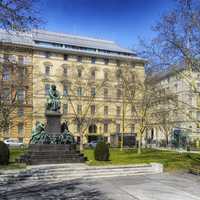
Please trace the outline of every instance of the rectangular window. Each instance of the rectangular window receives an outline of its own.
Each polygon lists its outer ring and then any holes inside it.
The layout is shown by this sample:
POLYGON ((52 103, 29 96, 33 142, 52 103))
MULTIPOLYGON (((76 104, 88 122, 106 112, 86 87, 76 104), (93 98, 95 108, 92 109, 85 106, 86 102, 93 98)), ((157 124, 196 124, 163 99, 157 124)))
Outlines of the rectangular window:
POLYGON ((93 87, 91 89, 91 96, 94 97, 96 96, 96 89, 97 88, 93 87))
POLYGON ((107 65, 109 64, 109 59, 104 59, 104 64, 107 65))
POLYGON ((26 68, 24 67, 19 67, 18 70, 18 77, 21 78, 25 78, 26 76, 26 68))
POLYGON ((135 133, 135 125, 133 123, 131 126, 131 133, 135 133))
POLYGON ((94 57, 91 58, 91 63, 94 64, 96 63, 96 58, 94 57))
POLYGON ((7 67, 3 67, 2 79, 5 81, 8 80, 10 80, 10 71, 7 67))
POLYGON ((119 68, 121 63, 120 60, 117 60, 116 63, 119 68))
POLYGON ((119 106, 117 106, 116 112, 117 116, 120 116, 121 112, 121 107, 119 106))
POLYGON ((82 70, 80 69, 78 69, 78 77, 81 78, 82 76, 82 70))
POLYGON ((117 98, 121 98, 122 93, 121 90, 122 89, 117 89, 117 98))
POLYGON ((50 58, 51 54, 50 52, 44 52, 45 59, 46 58, 50 58))
POLYGON ((45 66, 45 75, 49 76, 50 74, 50 66, 45 66))
POLYGON ((82 87, 78 87, 77 91, 77 95, 80 96, 84 95, 83 94, 82 87))
POLYGON ((5 100, 9 100, 10 98, 10 89, 8 88, 4 88, 2 91, 2 99, 5 100))
POLYGON ((108 106, 104 106, 104 115, 108 115, 108 106))
POLYGON ((107 80, 108 80, 108 72, 104 72, 104 79, 107 80))
POLYGON ((80 122, 77 122, 77 132, 79 133, 81 131, 81 127, 80 122))
POLYGON ((23 143, 23 137, 19 137, 18 140, 19 142, 23 143))
POLYGON ((120 133, 120 124, 116 124, 116 133, 120 133))
POLYGON ((67 114, 68 112, 68 104, 63 104, 63 114, 67 114))
POLYGON ((95 107, 95 105, 91 105, 91 115, 94 115, 96 110, 95 107))
POLYGON ((96 74, 95 70, 92 70, 91 73, 91 78, 94 80, 96 78, 96 74))
POLYGON ((107 98, 108 96, 108 88, 104 88, 104 98, 107 98))
POLYGON ((67 96, 68 94, 68 88, 65 84, 63 87, 63 96, 67 96))
POLYGON ((131 106, 131 114, 134 115, 135 111, 135 107, 133 106, 131 106))
POLYGON ((65 66, 63 69, 63 75, 66 76, 67 76, 67 68, 65 66))
POLYGON ((104 133, 108 133, 108 124, 106 122, 104 125, 104 133))
POLYGON ((23 65, 24 63, 24 57, 20 55, 18 57, 18 63, 23 65))
POLYGON ((17 100, 22 103, 24 102, 25 98, 25 90, 21 89, 17 90, 17 100))
POLYGON ((68 60, 68 56, 69 55, 65 54, 64 53, 63 58, 66 62, 68 60))
POLYGON ((9 54, 5 54, 3 55, 4 61, 5 62, 9 62, 9 54))
POLYGON ((5 126, 2 131, 2 132, 4 139, 9 139, 10 135, 10 129, 9 125, 7 126, 5 126))
POLYGON ((77 56, 77 62, 82 62, 82 56, 77 56))
POLYGON ((22 106, 18 107, 18 108, 17 112, 19 117, 25 116, 24 115, 24 108, 25 107, 22 106))
POLYGON ((82 113, 82 105, 77 105, 77 114, 81 115, 82 113))
POLYGON ((45 84, 45 95, 48 95, 49 94, 50 84, 45 84))
POLYGON ((19 137, 23 137, 24 135, 24 124, 23 123, 19 123, 18 126, 18 133, 19 137))

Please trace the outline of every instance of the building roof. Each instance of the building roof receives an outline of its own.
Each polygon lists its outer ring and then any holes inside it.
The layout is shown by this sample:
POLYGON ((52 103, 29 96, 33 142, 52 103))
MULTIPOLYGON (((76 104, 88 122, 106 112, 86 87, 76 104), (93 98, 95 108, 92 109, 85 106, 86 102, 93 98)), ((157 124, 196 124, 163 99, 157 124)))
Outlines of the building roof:
POLYGON ((66 34, 60 33, 51 32, 47 31, 37 30, 38 31, 33 31, 33 40, 35 40, 58 43, 72 45, 81 47, 85 47, 98 49, 114 51, 127 53, 134 54, 136 53, 132 51, 121 47, 118 45, 113 41, 98 39, 88 37, 84 37, 80 36, 66 34))
POLYGON ((160 81, 171 76, 173 76, 182 71, 186 69, 186 66, 185 68, 182 64, 182 66, 175 66, 167 68, 165 71, 155 72, 157 73, 152 74, 151 78, 152 76, 152 80, 153 79, 156 81, 160 81))
POLYGON ((13 44, 20 45, 30 46, 34 49, 41 49, 51 51, 65 52, 76 53, 80 53, 88 55, 106 57, 106 56, 115 58, 128 59, 142 61, 146 62, 147 61, 137 56, 136 53, 128 49, 123 48, 117 44, 113 41, 105 40, 79 36, 60 33, 51 32, 42 30, 34 30, 30 32, 26 33, 20 33, 12 32, 8 33, 4 30, 0 30, 0 42, 13 44))

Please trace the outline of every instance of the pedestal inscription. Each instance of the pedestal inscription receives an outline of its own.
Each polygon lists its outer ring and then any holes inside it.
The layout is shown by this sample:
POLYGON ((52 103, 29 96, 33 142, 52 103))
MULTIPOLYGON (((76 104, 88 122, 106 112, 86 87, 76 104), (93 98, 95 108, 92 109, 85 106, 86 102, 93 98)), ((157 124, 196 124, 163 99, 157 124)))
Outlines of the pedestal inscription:
POLYGON ((61 118, 62 114, 57 112, 47 112, 45 113, 46 117, 47 123, 45 130, 48 134, 50 136, 56 137, 57 136, 61 134, 61 118))

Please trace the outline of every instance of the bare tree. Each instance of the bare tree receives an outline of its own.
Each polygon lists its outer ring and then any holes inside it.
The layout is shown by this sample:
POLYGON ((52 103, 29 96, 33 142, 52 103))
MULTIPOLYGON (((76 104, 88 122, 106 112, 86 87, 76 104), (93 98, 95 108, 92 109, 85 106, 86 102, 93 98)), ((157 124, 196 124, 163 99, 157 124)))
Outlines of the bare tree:
POLYGON ((193 0, 177 0, 177 7, 162 17, 161 21, 154 26, 153 29, 157 35, 152 40, 149 44, 143 41, 142 44, 143 49, 142 53, 144 57, 148 58, 151 69, 159 69, 163 70, 169 67, 182 67, 199 69, 200 63, 199 58, 200 50, 199 46, 200 42, 200 2, 193 0))
MULTIPOLYGON (((156 72, 163 72, 169 71, 173 72, 173 76, 175 76, 186 84, 188 89, 191 95, 195 95, 195 98, 199 99, 199 90, 198 81, 193 74, 199 73, 200 65, 200 61, 199 57, 200 53, 200 13, 200 1, 192 0, 176 0, 176 7, 164 15, 158 23, 153 27, 153 31, 155 31, 156 35, 150 42, 141 41, 141 45, 142 49, 140 52, 143 56, 149 60, 149 64, 147 67, 147 71, 150 71, 152 74, 156 72)), ((190 119, 198 124, 199 124, 198 119, 193 116, 193 118, 190 117, 189 110, 197 112, 199 111, 199 105, 195 106, 187 103, 186 100, 181 100, 181 98, 178 98, 179 104, 178 108, 178 112, 184 115, 185 121, 190 119)), ((179 121, 176 118, 175 121, 179 121)), ((167 116, 163 116, 164 118, 167 116)))
POLYGON ((4 29, 8 31, 16 31, 23 32, 29 30, 33 28, 37 28, 38 26, 42 21, 39 17, 39 10, 36 6, 36 0, 1 0, 0 3, 0 14, 1 12, 0 19, 0 28, 4 29))
MULTIPOLYGON (((17 110, 23 109, 24 104, 30 103, 30 95, 31 95, 29 91, 31 87, 28 83, 29 78, 31 78, 32 70, 32 65, 31 60, 27 62, 25 60, 22 56, 18 57, 18 52, 25 49, 20 49, 13 45, 12 47, 8 45, 9 41, 4 42, 3 39, 0 43, 0 82, 0 131, 7 131, 10 127, 14 125, 13 121, 16 121, 17 114, 17 110)), ((19 33, 28 31, 41 25, 42 21, 39 17, 39 13, 36 7, 36 0, 0 0, 0 28, 8 34, 14 37, 19 33)), ((30 47, 27 51, 31 58, 31 50, 30 47)))
POLYGON ((31 79, 32 71, 32 66, 31 59, 27 59, 21 56, 17 60, 17 56, 13 55, 15 52, 7 46, 1 46, 2 51, 5 47, 7 54, 4 54, 4 60, 0 65, 2 70, 0 73, 1 80, 0 78, 0 132, 6 132, 15 125, 14 121, 15 122, 18 116, 24 113, 24 106, 30 105, 31 99, 31 93, 29 92, 31 89, 31 82, 28 81, 31 79))
POLYGON ((72 109, 72 115, 73 113, 72 119, 73 123, 77 125, 77 130, 79 134, 80 138, 80 150, 82 151, 84 148, 83 143, 84 145, 84 136, 87 136, 87 131, 89 127, 91 124, 95 124, 99 119, 99 110, 102 106, 101 102, 100 101, 96 101, 97 98, 102 98, 101 94, 101 90, 104 85, 106 81, 104 80, 96 81, 91 77, 89 72, 89 74, 85 74, 84 78, 80 77, 76 77, 76 79, 73 85, 69 86, 69 92, 63 100, 68 102, 72 109))

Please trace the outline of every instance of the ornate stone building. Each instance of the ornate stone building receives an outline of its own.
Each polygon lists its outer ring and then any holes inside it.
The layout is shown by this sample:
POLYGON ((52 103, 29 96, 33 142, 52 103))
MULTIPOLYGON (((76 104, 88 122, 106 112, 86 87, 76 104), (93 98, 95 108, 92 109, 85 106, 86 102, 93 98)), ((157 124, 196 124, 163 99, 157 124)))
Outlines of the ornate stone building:
MULTIPOLYGON (((14 138, 18 138, 21 142, 23 141, 27 143, 29 139, 32 127, 32 113, 33 109, 32 105, 33 101, 32 90, 32 79, 33 81, 32 72, 33 68, 32 61, 33 50, 31 46, 29 46, 30 40, 18 40, 18 38, 1 31, 0 34, 0 99, 1 103, 5 102, 9 104, 9 107, 3 107, 7 109, 1 109, 1 117, 6 115, 2 112, 10 113, 7 120, 11 122, 9 125, 9 129, 1 132, 0 137, 2 139, 14 138)), ((2 103, 0 108, 3 108, 2 103)), ((4 121, 1 118, 1 123, 4 121)))
MULTIPOLYGON (((2 32, 0 36, 1 42, 4 35, 4 41, 15 43, 14 39, 20 41, 16 46, 23 45, 25 49, 31 47, 32 65, 32 75, 30 81, 32 85, 32 95, 31 102, 32 116, 30 116, 33 126, 37 120, 39 121, 45 121, 44 113, 45 109, 46 95, 51 84, 55 84, 62 97, 62 104, 63 120, 68 120, 70 131, 75 135, 78 141, 83 136, 84 142, 96 140, 99 135, 104 136, 109 143, 113 136, 123 131, 128 134, 137 132, 137 125, 131 117, 131 109, 124 100, 124 88, 120 81, 120 75, 124 67, 127 67, 136 74, 136 76, 142 79, 144 78, 144 65, 145 61, 139 57, 132 51, 122 48, 112 41, 103 40, 44 31, 34 31, 26 35, 5 36, 2 32), (24 37, 28 44, 23 44, 24 37)), ((26 131, 26 142, 31 133, 30 129, 26 131)), ((19 137, 14 132, 12 137, 19 137)))

